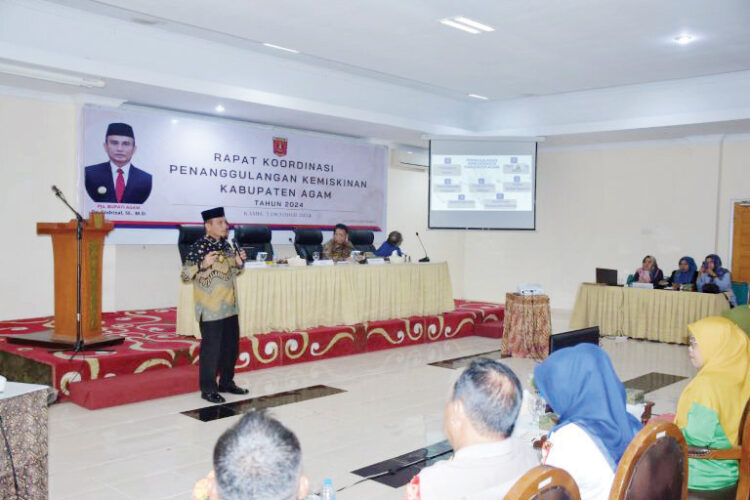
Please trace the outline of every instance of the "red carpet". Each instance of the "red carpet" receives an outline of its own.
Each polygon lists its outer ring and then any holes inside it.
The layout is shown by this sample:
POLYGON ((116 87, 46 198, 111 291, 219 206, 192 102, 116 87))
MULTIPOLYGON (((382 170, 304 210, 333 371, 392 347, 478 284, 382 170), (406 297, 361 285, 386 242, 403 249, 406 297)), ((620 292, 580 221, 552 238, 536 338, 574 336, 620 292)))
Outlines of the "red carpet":
MULTIPOLYGON (((70 399, 88 408, 99 408, 188 392, 197 390, 196 364, 199 353, 199 340, 175 334, 175 308, 102 313, 103 333, 125 336, 125 343, 107 349, 79 353, 71 360, 72 353, 9 344, 0 336, 0 357, 8 378, 47 384, 59 389, 61 398, 70 399)), ((504 311, 500 304, 456 300, 456 311, 433 316, 387 320, 347 326, 314 328, 296 332, 273 332, 241 340, 237 372, 291 364, 474 335, 476 325, 490 323, 478 333, 494 337, 502 335, 501 327, 504 311)), ((52 317, 0 322, 0 335, 38 332, 53 327, 52 317)))

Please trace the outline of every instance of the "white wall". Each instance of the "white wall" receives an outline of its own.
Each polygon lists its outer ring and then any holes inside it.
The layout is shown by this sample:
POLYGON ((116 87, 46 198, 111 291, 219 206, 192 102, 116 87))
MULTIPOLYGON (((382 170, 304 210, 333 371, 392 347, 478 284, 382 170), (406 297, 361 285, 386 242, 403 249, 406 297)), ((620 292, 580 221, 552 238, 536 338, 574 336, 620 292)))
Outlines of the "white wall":
POLYGON ((63 221, 71 219, 67 210, 53 195, 49 186, 55 184, 66 193, 75 193, 76 118, 74 105, 58 102, 49 102, 0 96, 0 176, 2 183, 0 189, 0 211, 5 229, 0 247, 0 260, 3 269, 0 290, 0 319, 25 318, 53 313, 53 268, 51 242, 49 236, 36 236, 36 221, 63 221))
POLYGON ((623 278, 638 267, 644 255, 653 254, 665 272, 670 272, 684 253, 700 258, 714 249, 718 161, 718 141, 680 141, 581 147, 551 150, 540 147, 538 161, 537 228, 534 232, 505 231, 466 233, 465 291, 473 298, 503 302, 505 292, 515 290, 517 283, 536 282, 543 284, 554 309, 571 309, 579 283, 594 280, 594 267, 617 268, 623 278))
MULTIPOLYGON (((721 187, 718 203, 719 209, 717 237, 717 248, 719 255, 723 257, 729 255, 731 251, 732 214, 733 202, 741 200, 750 200, 750 135, 731 135, 726 137, 723 143, 720 181, 721 187)), ((725 266, 730 267, 731 261, 727 259, 725 266)))

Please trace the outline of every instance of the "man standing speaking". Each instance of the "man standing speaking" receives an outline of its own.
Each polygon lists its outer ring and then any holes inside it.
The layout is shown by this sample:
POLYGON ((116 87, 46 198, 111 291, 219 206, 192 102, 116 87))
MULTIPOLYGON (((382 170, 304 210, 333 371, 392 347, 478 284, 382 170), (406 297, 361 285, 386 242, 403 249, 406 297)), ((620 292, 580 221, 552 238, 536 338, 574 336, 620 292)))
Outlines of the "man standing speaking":
POLYGON ((235 293, 235 278, 241 272, 246 255, 244 250, 237 254, 227 240, 228 226, 223 206, 201 212, 206 233, 204 237, 194 243, 187 254, 181 274, 183 282, 193 282, 196 313, 201 333, 200 360, 200 388, 202 398, 213 403, 221 403, 226 401, 218 392, 227 392, 233 394, 248 394, 248 390, 237 386, 234 381, 234 369, 239 349, 239 333, 238 312, 235 293), (216 379, 217 370, 219 374, 218 386, 216 379))

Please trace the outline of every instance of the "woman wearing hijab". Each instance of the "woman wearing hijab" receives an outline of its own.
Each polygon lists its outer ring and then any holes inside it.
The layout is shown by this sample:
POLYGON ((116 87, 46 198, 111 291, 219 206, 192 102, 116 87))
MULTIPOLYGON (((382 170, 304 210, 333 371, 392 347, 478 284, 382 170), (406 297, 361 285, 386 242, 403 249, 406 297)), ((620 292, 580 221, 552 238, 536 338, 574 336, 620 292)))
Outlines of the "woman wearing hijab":
MULTIPOLYGON (((708 317, 687 326, 691 336, 688 354, 691 362, 698 371, 697 375, 684 389, 678 402, 675 423, 682 431, 689 446, 694 446, 724 449, 737 445, 740 422, 744 407, 750 395, 750 342, 747 335, 729 319, 722 317, 708 317)), ((695 491, 710 491, 715 494, 710 498, 722 498, 724 493, 733 499, 738 477, 738 462, 730 460, 711 460, 689 459, 688 489, 695 491)))
POLYGON ((737 305, 736 298, 733 293, 731 279, 731 273, 727 269, 722 267, 722 262, 719 256, 715 254, 710 254, 705 259, 700 269, 696 284, 698 291, 708 293, 718 293, 722 292, 726 293, 732 307, 737 305))
POLYGON ((696 281, 698 276, 697 267, 693 257, 685 256, 679 260, 678 269, 674 271, 668 281, 670 285, 673 289, 678 290, 682 287, 686 288, 690 287, 694 289, 696 285, 696 281))
POLYGON ((544 447, 543 463, 564 469, 572 476, 578 485, 582 500, 608 500, 618 462, 630 442, 642 426, 640 422, 627 412, 625 388, 617 376, 608 355, 597 345, 584 343, 554 352, 534 369, 534 383, 541 395, 559 416, 559 423, 552 430, 544 447))
POLYGON ((635 281, 641 283, 651 283, 655 285, 663 280, 663 272, 659 269, 656 261, 654 257, 650 255, 644 257, 642 263, 642 267, 636 270, 634 274, 635 281))
POLYGON ((400 232, 396 231, 392 231, 388 236, 387 240, 381 244, 381 246, 375 251, 375 255, 381 257, 387 257, 391 256, 395 251, 398 256, 402 256, 402 252, 400 248, 403 238, 400 232))

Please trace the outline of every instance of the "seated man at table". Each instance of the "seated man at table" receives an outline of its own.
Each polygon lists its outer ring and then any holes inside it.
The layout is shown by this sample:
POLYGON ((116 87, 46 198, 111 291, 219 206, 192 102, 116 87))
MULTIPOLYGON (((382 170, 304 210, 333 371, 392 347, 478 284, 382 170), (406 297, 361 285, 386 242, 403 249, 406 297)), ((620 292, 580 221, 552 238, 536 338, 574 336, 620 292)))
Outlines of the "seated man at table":
POLYGON ((346 225, 339 223, 334 228, 334 233, 333 238, 324 244, 322 250, 323 258, 333 260, 334 262, 347 260, 350 256, 355 247, 352 244, 348 239, 348 229, 346 225))
POLYGON ((510 437, 522 404, 522 391, 520 383, 514 372, 502 363, 485 358, 475 359, 460 376, 454 386, 453 393, 445 408, 444 431, 454 450, 453 460, 439 462, 424 469, 412 479, 407 488, 406 500, 454 500, 460 498, 470 498, 474 500, 503 498, 512 485, 526 472, 538 464, 532 445, 510 437))

